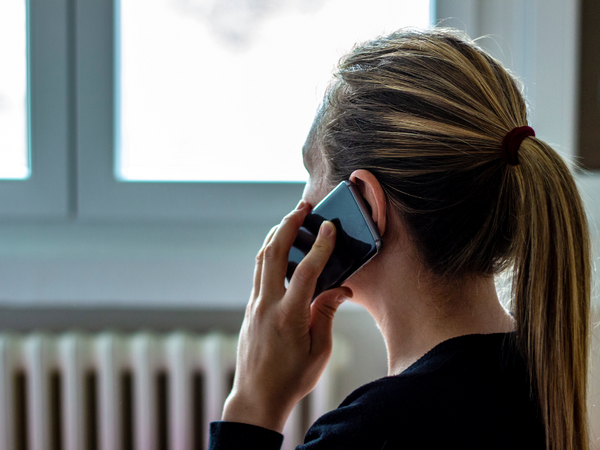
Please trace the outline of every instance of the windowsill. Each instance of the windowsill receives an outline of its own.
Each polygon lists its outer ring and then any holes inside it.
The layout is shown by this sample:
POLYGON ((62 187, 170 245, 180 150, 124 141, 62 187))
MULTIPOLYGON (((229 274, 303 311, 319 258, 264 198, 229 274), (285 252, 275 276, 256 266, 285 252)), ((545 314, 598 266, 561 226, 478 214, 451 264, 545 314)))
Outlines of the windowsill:
MULTIPOLYGON (((254 257, 272 223, 240 224, 159 223, 147 222, 128 223, 76 221, 61 223, 38 223, 32 222, 4 223, 0 235, 0 307, 104 307, 211 308, 238 309, 246 304, 252 280, 254 257)), ((598 232, 596 224, 600 223, 600 174, 576 175, 588 211, 595 248, 598 232)))

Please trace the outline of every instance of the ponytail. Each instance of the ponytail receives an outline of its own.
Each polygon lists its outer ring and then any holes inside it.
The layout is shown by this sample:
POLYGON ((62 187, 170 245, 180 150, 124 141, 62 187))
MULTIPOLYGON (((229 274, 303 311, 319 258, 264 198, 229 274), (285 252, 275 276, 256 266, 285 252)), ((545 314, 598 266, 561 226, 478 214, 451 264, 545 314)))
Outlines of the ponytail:
POLYGON ((513 310, 517 323, 517 342, 527 362, 533 391, 539 400, 541 416, 546 428, 547 449, 555 450, 588 449, 586 401, 588 362, 591 275, 590 244, 586 215, 573 178, 564 162, 554 151, 541 141, 531 138, 523 141, 519 153, 520 166, 510 169, 507 177, 514 179, 514 185, 507 183, 506 187, 521 193, 515 255, 513 286, 513 310))
POLYGON ((315 143, 327 158, 327 176, 333 185, 348 178, 355 169, 368 169, 375 175, 412 236, 425 267, 442 281, 469 276, 493 276, 513 266, 513 312, 517 323, 516 344, 528 366, 532 400, 538 403, 549 450, 586 450, 588 446, 586 400, 591 271, 590 242, 586 217, 573 177, 560 156, 524 126, 527 122, 526 106, 518 83, 499 63, 464 36, 450 30, 401 31, 358 46, 342 60, 318 118, 315 143), (517 126, 519 136, 509 133, 517 126), (510 151, 504 151, 503 140, 510 151))

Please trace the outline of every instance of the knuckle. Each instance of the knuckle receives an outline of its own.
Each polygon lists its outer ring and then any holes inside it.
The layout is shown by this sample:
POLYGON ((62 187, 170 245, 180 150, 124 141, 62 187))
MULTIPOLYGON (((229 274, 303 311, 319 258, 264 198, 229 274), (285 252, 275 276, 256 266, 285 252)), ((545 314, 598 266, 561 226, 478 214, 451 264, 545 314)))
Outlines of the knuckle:
POLYGON ((267 245, 273 238, 279 228, 280 225, 275 225, 277 226, 272 227, 267 236, 265 241, 265 245, 267 245))
POLYGON ((312 281, 316 279, 318 275, 318 268, 313 264, 309 261, 303 261, 304 264, 300 264, 296 270, 293 276, 297 278, 297 280, 304 284, 312 281))
POLYGON ((289 333, 289 330, 296 326, 298 321, 297 317, 293 316, 289 314, 281 314, 278 318, 274 325, 275 329, 277 330, 280 335, 285 336, 286 333, 289 333))
POLYGON ((285 216, 284 217, 282 221, 282 224, 287 223, 291 223, 289 222, 296 224, 301 223, 303 220, 298 210, 297 212, 296 210, 289 213, 285 216))
POLYGON ((313 248, 317 253, 321 254, 330 252, 333 248, 333 244, 325 240, 318 239, 318 240, 314 243, 313 248))
POLYGON ((261 250, 271 241, 279 226, 280 225, 275 225, 277 226, 272 227, 266 236, 264 240, 263 245, 261 250))
POLYGON ((255 262, 258 264, 260 264, 263 262, 264 256, 264 248, 263 247, 258 253, 255 258, 255 262))
POLYGON ((268 313, 269 309, 268 305, 263 301, 257 301, 253 308, 253 319, 259 321, 264 319, 268 313))
POLYGON ((334 249, 334 245, 330 243, 317 241, 313 246, 310 253, 312 253, 311 261, 317 266, 324 266, 334 249))
POLYGON ((254 307, 253 306, 252 302, 249 302, 246 307, 244 317, 249 320, 252 316, 254 307))
POLYGON ((283 217, 282 222, 288 221, 295 216, 295 211, 292 211, 288 213, 283 217))
POLYGON ((330 319, 333 319, 337 310, 338 309, 329 303, 326 303, 322 302, 317 305, 317 307, 322 314, 330 319))
POLYGON ((273 242, 271 242, 265 247, 264 252, 264 259, 267 260, 271 260, 277 257, 279 254, 280 248, 279 250, 279 245, 273 242))

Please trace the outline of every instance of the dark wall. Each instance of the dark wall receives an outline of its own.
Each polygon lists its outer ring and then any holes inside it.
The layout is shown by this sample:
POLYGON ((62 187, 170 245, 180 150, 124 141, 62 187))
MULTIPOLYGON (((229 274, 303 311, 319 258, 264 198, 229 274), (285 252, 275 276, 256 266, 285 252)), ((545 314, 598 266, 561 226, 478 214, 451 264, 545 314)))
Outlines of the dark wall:
POLYGON ((581 162, 586 169, 595 170, 600 170, 600 25, 600 2, 596 0, 581 0, 580 68, 579 99, 578 152, 582 158, 581 162))

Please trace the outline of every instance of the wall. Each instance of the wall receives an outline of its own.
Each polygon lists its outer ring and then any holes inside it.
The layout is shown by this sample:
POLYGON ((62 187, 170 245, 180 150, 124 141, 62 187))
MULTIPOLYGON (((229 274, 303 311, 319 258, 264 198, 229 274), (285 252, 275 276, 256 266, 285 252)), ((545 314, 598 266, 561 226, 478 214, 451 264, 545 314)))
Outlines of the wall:
MULTIPOLYGON (((254 255, 268 229, 265 225, 180 223, 135 221, 105 222, 96 220, 65 223, 4 221, 0 238, 0 329, 43 329, 59 331, 74 326, 91 330, 107 327, 125 330, 144 328, 165 330, 175 327, 201 331, 217 328, 233 332, 239 328, 251 280, 254 255)), ((522 77, 531 108, 530 120, 539 136, 551 143, 567 158, 575 154, 577 26, 577 2, 568 0, 437 0, 437 19, 447 19, 442 24, 466 29, 473 37, 491 35, 478 41, 522 77)), ((338 401, 362 383, 386 375, 385 348, 372 319, 362 310, 344 304, 336 318, 334 331, 350 343, 354 357, 352 370, 346 373, 339 387, 338 401)), ((578 178, 592 222, 600 221, 600 208, 596 199, 600 190, 600 177, 579 173, 578 178)), ((595 330, 593 370, 590 380, 590 403, 600 404, 600 344, 597 326, 595 330)), ((595 435, 600 437, 600 407, 592 406, 591 415, 595 435)), ((600 321, 596 296, 595 322, 600 321)), ((598 235, 594 226, 594 237, 597 249, 598 235)))

